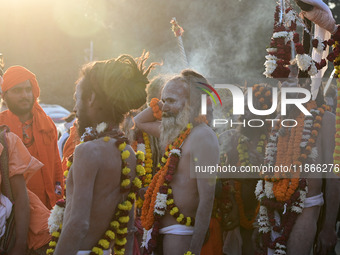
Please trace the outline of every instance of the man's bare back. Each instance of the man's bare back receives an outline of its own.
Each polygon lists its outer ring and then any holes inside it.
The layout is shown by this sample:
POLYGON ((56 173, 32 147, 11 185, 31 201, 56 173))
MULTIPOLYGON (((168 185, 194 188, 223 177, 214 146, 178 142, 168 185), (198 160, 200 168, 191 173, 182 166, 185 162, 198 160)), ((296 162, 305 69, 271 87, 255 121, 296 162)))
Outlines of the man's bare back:
MULTIPOLYGON (((76 147, 74 158, 74 163, 71 168, 67 182, 67 204, 65 212, 63 225, 69 228, 83 229, 81 233, 77 232, 76 235, 83 235, 79 248, 81 250, 91 250, 108 228, 117 204, 127 198, 127 193, 120 193, 121 157, 119 150, 115 146, 115 139, 110 139, 107 143, 101 139, 87 142, 76 147), (76 207, 78 210, 71 210, 76 207)), ((135 162, 134 153, 131 147, 126 147, 130 152, 130 157, 127 159, 128 165, 131 170, 131 177, 134 178, 136 161, 135 162)), ((66 227, 63 231, 67 231, 66 227)))

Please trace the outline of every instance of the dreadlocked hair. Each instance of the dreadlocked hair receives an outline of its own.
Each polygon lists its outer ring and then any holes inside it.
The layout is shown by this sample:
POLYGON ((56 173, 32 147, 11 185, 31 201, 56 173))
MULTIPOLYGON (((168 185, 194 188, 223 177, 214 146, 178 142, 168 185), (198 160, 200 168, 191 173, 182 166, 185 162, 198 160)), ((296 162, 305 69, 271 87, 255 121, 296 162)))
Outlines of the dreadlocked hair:
POLYGON ((137 109, 145 104, 147 95, 145 90, 146 86, 149 82, 147 76, 157 63, 152 63, 146 68, 144 65, 149 56, 148 52, 143 52, 142 56, 135 60, 129 55, 124 54, 115 59, 111 59, 102 61, 98 61, 92 62, 84 66, 81 71, 82 87, 83 91, 82 95, 82 99, 88 98, 93 91, 96 94, 102 110, 105 115, 110 118, 116 123, 121 123, 126 113, 133 109, 137 109))

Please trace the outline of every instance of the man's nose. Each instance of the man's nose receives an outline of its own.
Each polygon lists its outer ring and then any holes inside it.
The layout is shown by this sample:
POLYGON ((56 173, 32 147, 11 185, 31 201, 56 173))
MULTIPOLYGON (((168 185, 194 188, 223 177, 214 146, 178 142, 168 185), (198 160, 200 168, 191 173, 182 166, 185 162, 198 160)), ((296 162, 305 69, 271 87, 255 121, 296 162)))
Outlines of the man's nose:
POLYGON ((169 107, 167 103, 164 103, 162 109, 163 112, 168 112, 170 108, 169 107))

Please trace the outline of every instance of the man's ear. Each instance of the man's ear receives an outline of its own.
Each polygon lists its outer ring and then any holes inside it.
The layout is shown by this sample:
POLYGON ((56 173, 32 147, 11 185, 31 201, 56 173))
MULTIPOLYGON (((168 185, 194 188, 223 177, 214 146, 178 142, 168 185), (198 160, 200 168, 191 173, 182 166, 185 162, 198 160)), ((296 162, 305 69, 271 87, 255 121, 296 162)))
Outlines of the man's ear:
POLYGON ((89 106, 93 106, 95 104, 96 100, 96 94, 93 92, 92 92, 89 98, 89 106))

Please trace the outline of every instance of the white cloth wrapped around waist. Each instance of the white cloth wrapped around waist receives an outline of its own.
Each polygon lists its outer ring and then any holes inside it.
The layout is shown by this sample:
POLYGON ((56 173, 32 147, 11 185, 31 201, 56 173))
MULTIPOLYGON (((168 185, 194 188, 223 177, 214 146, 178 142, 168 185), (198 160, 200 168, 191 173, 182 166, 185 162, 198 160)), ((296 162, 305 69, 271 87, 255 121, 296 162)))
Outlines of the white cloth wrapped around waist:
POLYGON ((310 197, 306 197, 305 201, 304 202, 304 208, 308 208, 314 206, 322 206, 324 203, 323 193, 322 192, 318 195, 317 195, 310 197))
MULTIPOLYGON (((322 206, 324 203, 323 194, 322 192, 318 195, 317 195, 310 197, 305 198, 304 204, 304 208, 307 208, 315 206, 322 206)), ((280 225, 281 220, 280 217, 280 216, 277 211, 274 212, 274 216, 276 223, 276 225, 280 225)), ((272 230, 271 233, 271 240, 275 240, 277 238, 281 236, 281 234, 272 230)), ((274 250, 269 248, 268 247, 267 254, 268 255, 272 255, 274 254, 274 250)))
MULTIPOLYGON (((91 252, 91 250, 81 250, 83 251, 78 251, 76 255, 89 255, 91 252)), ((103 255, 111 255, 111 250, 103 250, 103 255)))
MULTIPOLYGON (((159 234, 164 234, 183 235, 193 235, 194 229, 195 228, 191 226, 187 226, 179 224, 177 224, 169 226, 159 229, 159 234)), ((153 228, 149 229, 151 230, 145 230, 144 228, 143 241, 141 247, 144 247, 148 248, 148 243, 152 237, 151 235, 153 228)))
POLYGON ((175 224, 175 225, 168 226, 160 229, 159 232, 161 234, 165 234, 182 235, 193 235, 194 229, 195 228, 191 226, 187 226, 179 224, 175 224))
POLYGON ((12 210, 12 203, 7 197, 2 194, 0 194, 0 236, 1 238, 4 234, 6 229, 6 223, 7 217, 8 219, 10 215, 12 210))

